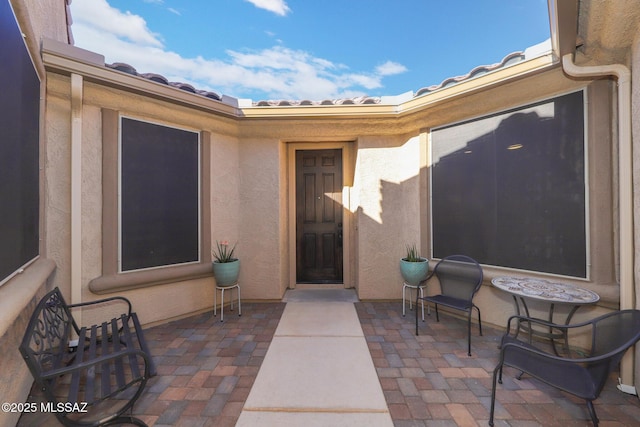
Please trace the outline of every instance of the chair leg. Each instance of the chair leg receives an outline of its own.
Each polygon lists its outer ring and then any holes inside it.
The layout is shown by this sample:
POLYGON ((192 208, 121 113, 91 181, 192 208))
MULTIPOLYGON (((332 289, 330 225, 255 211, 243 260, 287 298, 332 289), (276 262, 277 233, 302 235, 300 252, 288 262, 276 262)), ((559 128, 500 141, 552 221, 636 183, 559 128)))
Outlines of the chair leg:
POLYGON ((502 365, 498 365, 494 370, 493 374, 492 391, 491 397, 490 412, 489 425, 494 427, 494 418, 495 402, 497 383, 498 376, 500 376, 500 383, 501 381, 502 369, 502 365))
POLYGON ((439 322, 438 304, 434 304, 435 308, 437 322, 439 322))
POLYGON ((471 357, 471 322, 472 312, 472 308, 470 308, 468 314, 468 356, 471 357))
POLYGON ((594 409, 593 403, 591 400, 587 400, 586 402, 592 421, 594 427, 598 427, 599 423, 599 420, 596 414, 595 407, 594 409))
POLYGON ((481 336, 483 335, 482 331, 481 316, 480 311, 478 307, 474 305, 473 307, 475 307, 477 311, 478 315, 479 331, 479 335, 481 336))

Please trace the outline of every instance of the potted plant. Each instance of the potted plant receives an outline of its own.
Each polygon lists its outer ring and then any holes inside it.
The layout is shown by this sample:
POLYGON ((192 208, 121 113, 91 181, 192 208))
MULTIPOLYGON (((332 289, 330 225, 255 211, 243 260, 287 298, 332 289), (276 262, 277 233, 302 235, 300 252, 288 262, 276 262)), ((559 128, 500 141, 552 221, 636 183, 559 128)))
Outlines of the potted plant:
POLYGON ((212 248, 213 266, 213 271, 217 286, 228 286, 237 282, 240 265, 240 260, 234 256, 236 244, 235 244, 230 248, 228 241, 216 242, 216 248, 212 248))
POLYGON ((400 269, 403 279, 408 285, 417 286, 422 281, 426 279, 428 272, 428 260, 421 256, 415 244, 411 245, 407 245, 407 252, 405 257, 400 260, 400 269))

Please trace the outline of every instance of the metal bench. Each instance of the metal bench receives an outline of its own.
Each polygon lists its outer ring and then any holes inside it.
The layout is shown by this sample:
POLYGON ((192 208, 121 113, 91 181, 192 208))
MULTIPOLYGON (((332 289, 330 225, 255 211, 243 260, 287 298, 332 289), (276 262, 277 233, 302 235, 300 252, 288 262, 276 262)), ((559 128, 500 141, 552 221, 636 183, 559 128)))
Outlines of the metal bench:
POLYGON ((48 406, 62 424, 68 426, 99 426, 126 423, 147 426, 143 421, 125 413, 130 410, 144 389, 148 378, 157 373, 136 314, 132 312, 130 301, 123 297, 115 297, 79 304, 67 305, 57 287, 40 300, 31 318, 19 349, 36 383, 44 394, 48 406), (79 327, 71 313, 72 307, 93 306, 106 304, 111 308, 127 306, 126 313, 90 327, 79 327))

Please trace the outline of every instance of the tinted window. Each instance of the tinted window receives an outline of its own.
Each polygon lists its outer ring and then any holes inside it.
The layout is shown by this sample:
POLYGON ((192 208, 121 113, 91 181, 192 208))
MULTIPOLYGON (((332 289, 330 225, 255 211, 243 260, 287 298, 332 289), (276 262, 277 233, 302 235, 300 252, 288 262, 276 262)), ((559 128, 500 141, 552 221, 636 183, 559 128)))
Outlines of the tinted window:
POLYGON ((433 255, 438 258, 453 254, 466 254, 485 264, 578 277, 587 277, 586 254, 584 107, 583 95, 581 91, 522 108, 432 131, 432 170, 433 255))
POLYGON ((121 270, 125 271, 199 261, 199 175, 199 137, 198 133, 125 118, 121 119, 121 270))

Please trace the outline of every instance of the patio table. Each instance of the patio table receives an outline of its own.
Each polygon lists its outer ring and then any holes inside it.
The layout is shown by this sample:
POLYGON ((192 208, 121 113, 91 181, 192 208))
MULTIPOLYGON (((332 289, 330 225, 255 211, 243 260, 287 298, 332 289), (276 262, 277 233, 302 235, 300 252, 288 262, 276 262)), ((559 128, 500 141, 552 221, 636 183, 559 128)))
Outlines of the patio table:
MULTIPOLYGON (((554 310, 556 304, 572 306, 564 321, 565 326, 569 324, 576 311, 582 306, 597 303, 600 298, 598 294, 590 290, 578 287, 570 284, 542 279, 526 277, 516 277, 505 276, 492 279, 492 285, 499 289, 512 295, 517 315, 522 315, 523 310, 526 317, 531 317, 527 303, 527 299, 541 301, 549 304, 548 322, 553 323, 554 310)), ((566 334, 556 333, 550 327, 548 332, 524 327, 524 329, 531 334, 549 338, 556 354, 555 338, 564 338, 565 350, 568 346, 566 334)))

